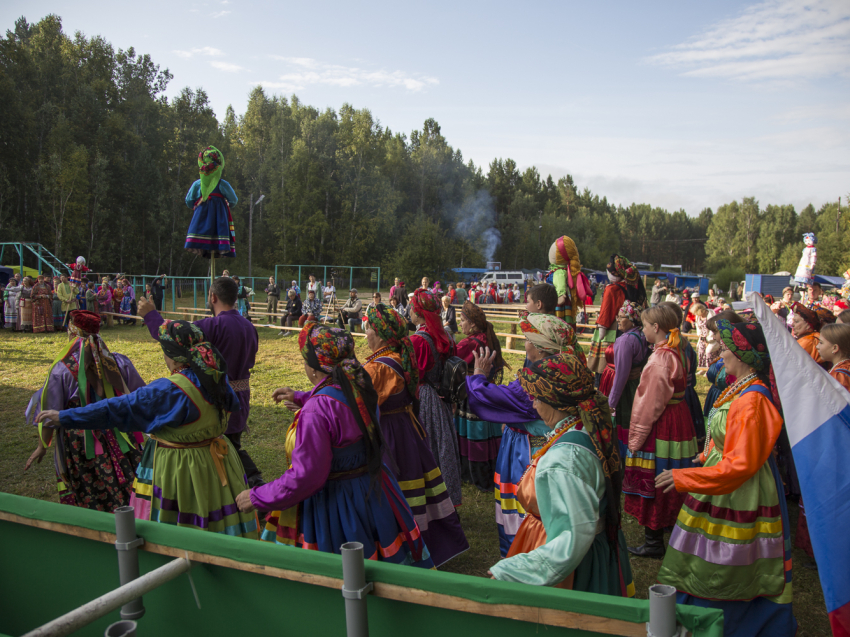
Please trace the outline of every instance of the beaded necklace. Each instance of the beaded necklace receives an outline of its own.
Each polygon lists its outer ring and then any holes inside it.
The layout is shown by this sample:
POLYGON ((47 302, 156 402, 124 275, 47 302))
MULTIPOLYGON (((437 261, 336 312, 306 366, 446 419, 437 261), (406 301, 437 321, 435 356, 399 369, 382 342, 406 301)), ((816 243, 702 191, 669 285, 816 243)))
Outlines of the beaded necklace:
POLYGON ((393 351, 391 346, 388 345, 380 348, 368 357, 367 358, 364 364, 368 364, 384 354, 392 353, 393 351))
POLYGON ((532 461, 544 455, 547 450, 564 434, 573 428, 580 420, 579 416, 575 416, 563 420, 559 423, 549 432, 545 434, 547 442, 543 447, 536 452, 532 458, 532 461))
POLYGON ((759 376, 753 372, 739 380, 722 392, 713 405, 709 413, 706 423, 706 436, 704 446, 703 454, 707 456, 709 450, 711 439, 711 423, 714 416, 719 409, 728 402, 732 401, 745 389, 757 381, 759 376))

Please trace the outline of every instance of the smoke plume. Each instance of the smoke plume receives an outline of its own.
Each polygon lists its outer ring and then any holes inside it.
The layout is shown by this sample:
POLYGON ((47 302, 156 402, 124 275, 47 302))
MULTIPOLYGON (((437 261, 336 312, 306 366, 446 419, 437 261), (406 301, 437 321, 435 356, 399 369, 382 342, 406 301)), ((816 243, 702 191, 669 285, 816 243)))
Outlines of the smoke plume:
POLYGON ((492 261, 496 251, 501 243, 501 236, 499 230, 495 228, 496 220, 496 212, 493 199, 489 192, 482 189, 465 199, 462 205, 455 213, 457 221, 456 232, 473 246, 481 252, 487 262, 492 261))

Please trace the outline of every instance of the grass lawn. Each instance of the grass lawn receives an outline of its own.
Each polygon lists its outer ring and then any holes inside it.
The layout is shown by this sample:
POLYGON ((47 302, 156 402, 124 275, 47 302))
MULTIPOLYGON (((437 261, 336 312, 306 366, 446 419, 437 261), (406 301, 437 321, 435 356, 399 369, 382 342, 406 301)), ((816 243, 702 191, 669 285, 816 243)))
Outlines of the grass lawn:
MULTIPOLYGON (((0 330, 0 433, 4 442, 0 449, 0 491, 57 502, 55 476, 49 459, 23 473, 24 463, 36 446, 36 430, 25 425, 23 414, 29 398, 44 382, 46 371, 66 340, 65 334, 27 335, 0 330)), ((252 377, 252 408, 249 421, 250 431, 242 442, 268 480, 277 477, 283 469, 284 434, 291 420, 290 412, 273 404, 270 397, 276 387, 287 385, 300 389, 310 388, 302 369, 302 360, 294 337, 282 338, 270 329, 260 329, 260 348, 252 377)), ((492 495, 483 494, 473 487, 465 486, 463 504, 459 509, 463 526, 470 544, 470 550, 444 566, 443 570, 485 577, 487 569, 499 559, 498 540, 494 518, 494 503, 492 495)), ((801 551, 794 550, 795 613, 800 625, 798 637, 829 636, 830 632, 822 594, 816 571, 801 567, 808 559, 801 551)), ((166 374, 160 346, 150 338, 146 329, 137 325, 104 329, 103 335, 111 350, 127 355, 147 382, 166 374)), ((661 560, 631 559, 638 597, 646 598, 648 586, 654 583, 661 560)), ((643 531, 632 518, 624 515, 623 526, 629 546, 643 542, 643 531)), ((369 353, 364 339, 357 339, 357 355, 362 361, 369 353)), ((507 361, 515 371, 523 363, 519 355, 506 355, 507 361)), ((697 391, 703 399, 709 384, 700 376, 697 391)), ((796 528, 797 506, 789 505, 792 529, 796 528)), ((506 382, 513 378, 513 371, 506 374, 506 382)), ((496 325, 497 331, 505 331, 503 326, 496 325)))

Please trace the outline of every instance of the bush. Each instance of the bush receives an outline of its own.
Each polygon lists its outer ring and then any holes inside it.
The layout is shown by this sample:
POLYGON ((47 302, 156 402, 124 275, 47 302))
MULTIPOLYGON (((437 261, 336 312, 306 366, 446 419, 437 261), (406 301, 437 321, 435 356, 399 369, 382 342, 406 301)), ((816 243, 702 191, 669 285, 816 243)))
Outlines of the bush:
POLYGON ((745 279, 745 272, 742 268, 735 266, 725 266, 718 271, 710 282, 710 285, 714 286, 716 284, 719 289, 725 293, 729 289, 731 281, 740 282, 745 279))

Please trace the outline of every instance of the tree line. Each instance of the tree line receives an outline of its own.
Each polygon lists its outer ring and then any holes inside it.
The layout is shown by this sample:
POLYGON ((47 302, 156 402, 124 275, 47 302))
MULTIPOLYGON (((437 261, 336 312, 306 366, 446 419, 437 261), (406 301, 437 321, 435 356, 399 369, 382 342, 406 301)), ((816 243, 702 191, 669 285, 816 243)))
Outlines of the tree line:
POLYGON ((483 267, 488 260, 500 261, 504 269, 546 267, 549 244, 562 233, 575 239, 584 265, 601 270, 615 251, 635 261, 680 264, 686 271, 703 272, 734 264, 749 271, 793 270, 802 247, 800 232, 813 231, 819 235, 819 270, 843 271, 849 253, 840 237, 846 224, 835 204, 796 213, 791 205, 765 207, 750 197, 693 215, 642 204, 618 206, 565 178, 543 177, 534 166, 521 171, 513 159, 494 159, 484 170, 450 145, 433 118, 408 135, 385 127, 367 108, 316 109, 295 97, 268 95, 260 86, 251 90, 244 115, 237 116, 232 106, 218 120, 203 88, 183 88, 173 100, 164 95, 173 76, 146 55, 114 48, 104 37, 64 33, 60 17, 51 14, 33 25, 21 17, 0 43, 0 134, 4 151, 0 157, 0 241, 38 241, 68 263, 82 254, 96 270, 202 276, 209 264, 182 250, 191 213, 184 203, 185 192, 197 177, 197 152, 208 145, 219 147, 226 160, 224 175, 241 199, 233 211, 237 235, 237 256, 230 270, 248 274, 249 217, 254 275, 270 272, 276 264, 318 264, 380 266, 389 274, 414 279, 426 273, 444 276, 453 267, 483 267))

